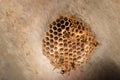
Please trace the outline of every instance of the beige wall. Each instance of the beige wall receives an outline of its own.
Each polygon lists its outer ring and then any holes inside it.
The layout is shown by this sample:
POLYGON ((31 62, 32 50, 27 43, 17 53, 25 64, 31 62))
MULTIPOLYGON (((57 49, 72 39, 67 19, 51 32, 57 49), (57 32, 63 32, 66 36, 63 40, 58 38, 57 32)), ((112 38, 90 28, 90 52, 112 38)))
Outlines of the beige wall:
POLYGON ((120 80, 120 39, 120 1, 118 0, 0 0, 0 80, 120 80), (53 71, 53 66, 50 64, 48 59, 44 56, 43 55, 41 49, 41 41, 47 28, 47 25, 58 17, 61 15, 67 15, 65 16, 74 15, 80 17, 87 23, 89 24, 91 28, 94 32, 100 44, 100 46, 96 49, 94 53, 95 53, 90 62, 81 70, 73 71, 70 76, 64 75, 66 76, 61 76, 61 74, 59 74, 57 70, 53 71))

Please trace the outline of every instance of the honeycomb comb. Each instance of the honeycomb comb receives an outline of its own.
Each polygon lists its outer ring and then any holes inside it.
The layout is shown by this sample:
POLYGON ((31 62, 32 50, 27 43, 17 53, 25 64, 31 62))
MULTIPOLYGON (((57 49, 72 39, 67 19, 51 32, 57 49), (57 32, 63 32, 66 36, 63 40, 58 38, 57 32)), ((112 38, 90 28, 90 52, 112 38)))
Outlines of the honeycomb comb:
POLYGON ((72 72, 71 71, 81 67, 82 66, 89 61, 92 55, 94 50, 98 45, 99 44, 96 40, 94 35, 90 29, 86 24, 85 22, 81 20, 77 20, 76 18, 72 17, 65 17, 61 16, 61 17, 52 22, 49 26, 49 27, 48 31, 47 31, 42 43, 43 54, 49 59, 52 65, 56 68, 61 70, 60 74, 68 73, 72 72))

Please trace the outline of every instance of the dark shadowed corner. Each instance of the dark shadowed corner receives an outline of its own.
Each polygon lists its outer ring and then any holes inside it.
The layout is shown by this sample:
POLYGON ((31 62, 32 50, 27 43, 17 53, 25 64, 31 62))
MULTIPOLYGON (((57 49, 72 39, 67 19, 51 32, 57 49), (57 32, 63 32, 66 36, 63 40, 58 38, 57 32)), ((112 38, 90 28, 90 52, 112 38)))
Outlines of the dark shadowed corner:
POLYGON ((92 64, 88 66, 86 70, 84 71, 82 75, 84 76, 81 76, 81 75, 76 79, 79 80, 120 80, 120 69, 118 65, 111 59, 106 57, 103 57, 107 59, 101 59, 97 58, 100 60, 96 60, 93 64, 93 61, 92 64))

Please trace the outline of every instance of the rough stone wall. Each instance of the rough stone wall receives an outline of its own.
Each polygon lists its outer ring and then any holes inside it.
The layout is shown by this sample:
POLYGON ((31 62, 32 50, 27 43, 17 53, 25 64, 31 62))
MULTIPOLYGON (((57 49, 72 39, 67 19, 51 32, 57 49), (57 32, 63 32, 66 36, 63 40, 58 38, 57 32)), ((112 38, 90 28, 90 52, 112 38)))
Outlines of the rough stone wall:
POLYGON ((120 1, 118 0, 0 0, 0 80, 119 80, 120 78, 120 49, 119 51, 120 43, 119 39, 120 35, 120 15, 119 17, 120 11, 120 1), (63 76, 55 71, 53 71, 53 66, 50 64, 48 59, 42 54, 41 43, 42 39, 45 34, 45 32, 47 29, 48 24, 54 20, 61 15, 74 15, 80 17, 90 25, 93 32, 95 32, 97 38, 100 43, 100 45, 95 52, 95 54, 92 58, 90 62, 84 67, 82 71, 78 70, 79 71, 73 71, 71 75, 69 76, 65 75, 63 76))

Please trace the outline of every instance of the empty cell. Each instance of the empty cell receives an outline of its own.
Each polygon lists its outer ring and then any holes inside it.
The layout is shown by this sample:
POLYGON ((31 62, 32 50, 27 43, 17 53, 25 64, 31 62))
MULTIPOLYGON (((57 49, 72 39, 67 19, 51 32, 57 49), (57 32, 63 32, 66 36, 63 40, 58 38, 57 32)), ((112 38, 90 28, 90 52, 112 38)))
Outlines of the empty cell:
POLYGON ((76 56, 77 55, 73 56, 73 61, 74 61, 78 60, 75 58, 76 56))
POLYGON ((69 52, 72 52, 73 50, 74 49, 69 49, 69 52))
POLYGON ((63 24, 64 24, 64 20, 61 20, 60 23, 63 24))
POLYGON ((62 31, 61 28, 58 28, 58 32, 61 32, 62 31))
POLYGON ((56 51, 53 53, 58 55, 58 51, 56 51))
POLYGON ((64 51, 68 51, 68 49, 64 49, 64 51))
POLYGON ((51 53, 47 52, 48 55, 51 53))
POLYGON ((46 46, 50 44, 49 42, 46 42, 46 46))
POLYGON ((54 35, 57 35, 57 32, 54 32, 54 35))
POLYGON ((54 51, 53 50, 52 48, 50 51, 52 55, 54 51))
POLYGON ((64 47, 67 47, 67 43, 64 43, 64 47))
POLYGON ((85 28, 86 27, 82 26, 82 30, 85 30, 85 28))
POLYGON ((55 35, 54 40, 57 40, 59 38, 56 36, 55 35))
POLYGON ((52 25, 50 23, 49 28, 52 28, 52 25))
POLYGON ((77 32, 78 32, 78 29, 74 30, 77 32))
POLYGON ((84 51, 84 48, 81 48, 81 51, 84 51))
POLYGON ((76 53, 76 50, 74 50, 73 53, 76 53))
POLYGON ((65 17, 64 20, 67 21, 68 19, 69 18, 65 17))
POLYGON ((72 36, 76 35, 72 32, 71 36, 72 36))
POLYGON ((72 53, 69 53, 69 56, 72 56, 72 53))
POLYGON ((80 50, 82 48, 78 47, 77 46, 77 50, 80 50))
POLYGON ((69 26, 70 23, 67 21, 66 23, 65 21, 65 26, 69 26))
POLYGON ((61 25, 61 28, 64 29, 65 29, 65 25, 61 25))
POLYGON ((67 32, 69 29, 69 27, 66 27, 67 32))
POLYGON ((50 33, 46 32, 46 36, 49 36, 49 34, 50 33))
MULTIPOLYGON (((72 61, 73 60, 72 57, 69 57, 69 60, 72 61)), ((71 66, 71 65, 70 64, 70 66, 71 66)))
POLYGON ((67 54, 69 53, 65 53, 65 56, 69 55, 67 54))
POLYGON ((55 25, 56 25, 56 22, 54 20, 52 24, 55 25))
POLYGON ((46 40, 46 41, 50 39, 49 38, 47 35, 46 40))
POLYGON ((65 49, 61 48, 58 50, 62 51, 65 49))
POLYGON ((54 47, 54 50, 57 50, 57 47, 54 47))
POLYGON ((42 42, 45 43, 45 40, 43 38, 42 42))
POLYGON ((53 33, 53 30, 51 29, 48 31, 51 33, 53 33))
POLYGON ((77 48, 75 47, 77 46, 72 46, 73 49, 77 48))
POLYGON ((53 48, 54 46, 55 45, 50 45, 50 48, 53 48))
POLYGON ((50 34, 50 38, 53 38, 53 34, 50 34))
POLYGON ((81 25, 80 26, 79 24, 78 29, 81 29, 81 25))
POLYGON ((64 53, 60 53, 61 57, 63 54, 64 53))
POLYGON ((81 54, 81 51, 79 50, 78 49, 76 53, 78 54, 81 54))
POLYGON ((75 29, 73 28, 71 28, 71 32, 74 32, 75 29))
POLYGON ((76 24, 79 25, 79 21, 77 21, 76 24))
POLYGON ((80 42, 77 42, 77 46, 80 46, 80 42))
POLYGON ((65 60, 67 64, 68 62, 68 56, 65 56, 65 60))
POLYGON ((64 40, 61 38, 59 38, 60 43, 62 41, 64 40))
POLYGON ((63 34, 59 33, 58 36, 61 37, 62 35, 63 34))
POLYGON ((59 43, 59 46, 63 46, 63 43, 59 43))
POLYGON ((59 56, 57 55, 55 55, 55 58, 59 58, 59 56))
POLYGON ((57 27, 55 26, 54 25, 53 30, 57 30, 57 27))
POLYGON ((54 40, 52 39, 50 39, 50 43, 53 43, 54 40))
POLYGON ((60 22, 60 19, 57 19, 56 22, 60 22))
POLYGON ((69 44, 69 47, 72 47, 72 44, 69 44))
POLYGON ((59 23, 57 23, 57 27, 60 27, 62 25, 59 23))
POLYGON ((63 38, 63 42, 66 43, 67 41, 68 40, 63 38))
POLYGON ((84 31, 80 30, 79 33, 82 34, 83 32, 84 31))
POLYGON ((57 45, 58 43, 59 42, 54 42, 54 45, 57 45))
POLYGON ((53 56, 55 55, 50 53, 50 56, 55 57, 53 56))

